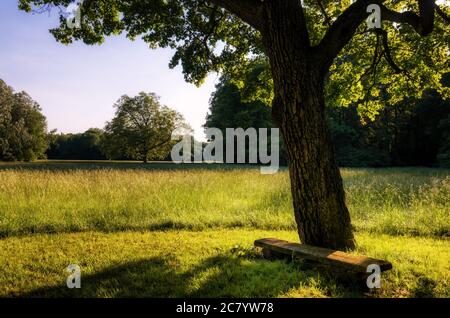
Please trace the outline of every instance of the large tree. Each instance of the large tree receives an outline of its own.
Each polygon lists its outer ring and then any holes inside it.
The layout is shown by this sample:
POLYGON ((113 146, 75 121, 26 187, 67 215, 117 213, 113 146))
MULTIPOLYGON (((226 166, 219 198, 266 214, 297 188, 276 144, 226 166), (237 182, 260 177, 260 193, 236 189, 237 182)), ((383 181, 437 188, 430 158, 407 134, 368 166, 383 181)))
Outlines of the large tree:
MULTIPOLYGON (((375 112, 378 106, 374 101, 381 94, 389 94, 394 101, 405 92, 412 95, 427 86, 432 86, 442 93, 449 94, 440 85, 439 71, 448 70, 449 39, 447 25, 449 21, 448 6, 439 7, 433 0, 406 1, 398 0, 335 0, 95 0, 84 0, 82 8, 82 28, 70 28, 62 16, 60 27, 51 31, 58 41, 66 44, 80 39, 89 44, 101 43, 106 36, 125 32, 131 40, 140 35, 152 47, 169 47, 177 49, 171 63, 172 68, 181 62, 187 80, 200 84, 209 71, 222 71, 236 75, 256 55, 266 57, 269 63, 274 87, 272 114, 281 129, 287 147, 294 209, 301 242, 333 248, 352 248, 354 243, 349 214, 346 206, 342 181, 335 159, 325 118, 325 90, 338 91, 331 86, 341 85, 340 96, 331 97, 349 103, 353 100, 363 100, 368 112, 375 112), (369 15, 366 8, 371 4, 379 5, 384 23, 382 29, 368 30, 364 22, 369 15), (390 76, 380 76, 379 70, 390 76)), ((51 5, 68 5, 71 0, 20 0, 20 7, 28 11, 33 10, 32 4, 44 10, 51 5)))
POLYGON ((9 161, 31 161, 36 159, 45 157, 45 151, 48 145, 47 134, 47 124, 45 116, 41 112, 41 108, 26 92, 16 92, 3 81, 0 78, 0 160, 9 161))
POLYGON ((160 104, 159 99, 154 93, 147 93, 141 92, 138 96, 132 97, 125 95, 120 98, 115 105, 116 111, 115 116, 111 121, 106 124, 104 136, 103 148, 109 158, 113 159, 126 157, 141 160, 145 163, 150 159, 160 159, 166 157, 173 145, 172 136, 173 132, 188 127, 181 114, 167 107, 160 104))

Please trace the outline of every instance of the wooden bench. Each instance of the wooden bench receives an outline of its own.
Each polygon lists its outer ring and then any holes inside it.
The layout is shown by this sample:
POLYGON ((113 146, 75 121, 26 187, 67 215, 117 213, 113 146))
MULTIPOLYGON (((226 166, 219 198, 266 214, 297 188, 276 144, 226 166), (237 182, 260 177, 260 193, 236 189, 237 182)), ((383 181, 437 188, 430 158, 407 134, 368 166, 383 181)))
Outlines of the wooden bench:
POLYGON ((263 249, 264 256, 270 258, 288 257, 294 259, 299 259, 309 264, 318 265, 327 269, 331 269, 337 272, 349 274, 355 274, 358 280, 367 278, 372 272, 367 272, 369 265, 378 265, 381 272, 392 269, 392 264, 388 261, 371 258, 363 256, 358 256, 343 252, 304 244, 292 243, 287 241, 271 238, 266 238, 254 241, 254 245, 263 249))

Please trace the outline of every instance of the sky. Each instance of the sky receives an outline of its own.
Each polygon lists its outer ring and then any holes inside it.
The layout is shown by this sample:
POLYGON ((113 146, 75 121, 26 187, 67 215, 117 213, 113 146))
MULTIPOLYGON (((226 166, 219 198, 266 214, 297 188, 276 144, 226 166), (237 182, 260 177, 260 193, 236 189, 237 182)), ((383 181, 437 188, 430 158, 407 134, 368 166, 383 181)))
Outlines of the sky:
POLYGON ((38 14, 28 14, 17 9, 18 0, 0 0, 0 78, 17 91, 26 91, 41 107, 44 114, 47 118, 49 131, 56 128, 58 132, 69 133, 83 132, 92 127, 104 128, 105 123, 114 117, 114 104, 124 93, 132 97, 142 91, 155 93, 160 96, 162 103, 182 113, 189 124, 194 128, 196 138, 204 139, 202 126, 208 110, 210 97, 218 80, 218 74, 211 74, 201 88, 185 82, 180 67, 172 70, 167 67, 174 51, 166 49, 151 50, 142 40, 131 41, 122 36, 108 38, 103 45, 89 46, 82 43, 76 43, 66 46, 57 42, 47 30, 59 25, 57 12, 38 14))

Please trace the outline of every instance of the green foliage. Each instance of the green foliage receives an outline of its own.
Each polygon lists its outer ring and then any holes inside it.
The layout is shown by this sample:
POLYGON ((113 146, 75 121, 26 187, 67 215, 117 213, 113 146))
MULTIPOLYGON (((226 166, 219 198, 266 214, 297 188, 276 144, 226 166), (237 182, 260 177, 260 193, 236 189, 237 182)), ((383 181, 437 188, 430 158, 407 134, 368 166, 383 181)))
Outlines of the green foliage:
MULTIPOLYGON (((252 69, 256 59, 260 63, 266 59, 260 34, 240 19, 208 1, 180 0, 102 0, 97 1, 85 1, 82 9, 83 23, 80 29, 70 29, 62 15, 60 27, 50 30, 58 41, 68 44, 75 40, 81 40, 88 44, 101 44, 105 37, 125 33, 129 39, 140 37, 152 47, 169 47, 176 50, 170 66, 182 65, 186 80, 200 84, 210 71, 223 71, 231 76, 240 90, 248 69, 252 69)), ((448 55, 450 39, 449 27, 440 16, 436 16, 435 31, 426 38, 417 35, 411 26, 383 21, 383 27, 387 35, 391 60, 396 63, 397 71, 390 62, 380 33, 367 31, 365 22, 361 24, 357 33, 335 61, 328 78, 326 92, 328 104, 345 106, 356 102, 370 116, 374 116, 387 104, 379 102, 381 96, 391 104, 396 104, 406 97, 419 97, 425 88, 433 88, 446 98, 450 96, 450 89, 442 84, 442 75, 450 71, 448 55)), ((336 1, 320 1, 306 0, 303 4, 312 45, 318 44, 332 23, 350 6, 352 0, 336 1)), ((248 89, 246 98, 268 102, 272 97, 272 88, 269 69, 265 68, 258 76, 267 89, 248 89)), ((20 8, 28 12, 34 9, 50 9, 54 6, 67 6, 71 0, 19 0, 20 8)), ((410 9, 418 13, 417 2, 390 0, 383 3, 390 9, 400 12, 410 9)), ((448 16, 450 8, 444 4, 440 9, 448 16)))
POLYGON ((56 134, 52 133, 50 136, 51 141, 46 153, 48 159, 79 160, 101 160, 105 158, 101 148, 101 145, 103 137, 103 133, 102 129, 92 128, 83 133, 77 134, 56 134))
MULTIPOLYGON (((422 99, 405 99, 401 102, 381 108, 377 115, 368 114, 364 107, 354 104, 344 107, 327 107, 327 119, 336 153, 338 164, 345 167, 418 166, 430 166, 438 164, 438 152, 441 166, 446 166, 447 151, 449 143, 446 136, 450 135, 450 130, 445 123, 445 119, 450 113, 450 100, 444 100, 440 94, 432 90, 426 90, 422 95, 422 99)), ((263 63, 255 63, 252 68, 242 75, 243 80, 236 84, 236 79, 223 75, 210 101, 210 109, 206 121, 205 127, 216 127, 224 130, 228 127, 274 127, 271 117, 271 109, 269 104, 263 102, 264 98, 249 100, 246 96, 264 96, 253 93, 258 90, 269 92, 258 76, 267 65, 263 63)), ((389 103, 384 98, 381 103, 389 103)))
MULTIPOLYGON (((214 127, 225 131, 226 128, 236 128, 238 127, 246 129, 251 127, 258 128, 269 128, 274 127, 271 117, 271 108, 260 101, 246 102, 242 98, 243 93, 228 77, 224 76, 216 86, 216 90, 211 96, 209 112, 206 119, 205 127, 214 127)), ((253 83, 248 82, 244 82, 244 85, 253 85, 253 83)))
POLYGON ((439 124, 438 128, 441 130, 443 137, 441 141, 438 157, 439 164, 443 167, 450 168, 450 114, 448 117, 442 120, 439 124))
POLYGON ((46 118, 42 115, 40 107, 31 97, 24 92, 14 93, 13 89, 6 85, 7 84, 0 79, 0 160, 9 161, 31 161, 40 158, 44 158, 44 154, 48 144, 46 134, 47 127, 46 118))
MULTIPOLYGON (((387 104, 395 104, 402 101, 406 97, 412 97, 419 98, 425 89, 435 89, 445 98, 450 97, 450 87, 444 85, 442 80, 444 75, 450 71, 450 61, 448 57, 450 38, 450 30, 447 23, 440 17, 435 18, 435 31, 426 37, 419 36, 408 24, 399 24, 383 21, 382 27, 387 33, 390 54, 393 61, 400 70, 395 69, 386 56, 386 47, 383 46, 382 35, 378 33, 368 31, 365 22, 360 26, 357 33, 342 51, 331 68, 330 74, 327 84, 327 104, 346 106, 357 102, 365 112, 374 116, 387 104)), ((384 2, 387 7, 398 12, 409 10, 418 12, 417 1, 403 1, 391 0, 384 2)), ((350 0, 343 1, 323 1, 331 19, 337 18, 350 3, 350 0)), ((317 41, 327 29, 326 25, 321 25, 317 22, 323 19, 323 15, 310 24, 310 28, 315 30, 317 41)), ((318 13, 314 10, 307 10, 308 14, 317 18, 318 13)), ((449 5, 443 5, 442 10, 448 14, 450 10, 449 5)))
POLYGON ((422 99, 407 99, 400 103, 386 107, 372 119, 365 117, 365 114, 360 114, 360 108, 354 105, 346 107, 328 107, 327 115, 339 166, 430 166, 437 165, 439 153, 445 153, 448 132, 444 129, 444 120, 450 113, 450 101, 442 99, 436 92, 429 91, 424 94, 422 99))
POLYGON ((160 159, 165 158, 172 148, 174 141, 172 141, 172 134, 177 133, 182 134, 190 129, 181 114, 165 106, 160 105, 159 101, 159 97, 152 93, 149 94, 142 92, 137 96, 131 97, 125 95, 120 98, 115 105, 116 111, 115 116, 112 121, 106 124, 104 138, 102 148, 109 159, 117 159, 128 158, 142 160, 146 163, 148 159, 160 159))
MULTIPOLYGON (((271 109, 264 101, 269 102, 269 96, 271 92, 261 79, 262 74, 267 70, 266 64, 261 63, 257 63, 243 75, 246 79, 237 84, 236 77, 232 78, 226 75, 222 76, 219 82, 216 86, 216 91, 211 95, 209 111, 206 118, 205 128, 217 128, 221 130, 225 141, 226 141, 226 128, 242 128, 245 130, 249 128, 254 128, 258 131, 259 128, 275 128, 276 126, 272 120, 271 109)), ((286 164, 287 162, 284 145, 281 140, 280 164, 286 164)), ((246 150, 248 153, 249 144, 246 142, 246 150)))
POLYGON ((228 80, 229 84, 236 86, 240 92, 242 102, 247 103, 258 102, 267 105, 271 105, 273 98, 273 81, 271 75, 269 63, 266 58, 260 56, 248 60, 237 69, 233 72, 222 78, 222 80, 228 80))

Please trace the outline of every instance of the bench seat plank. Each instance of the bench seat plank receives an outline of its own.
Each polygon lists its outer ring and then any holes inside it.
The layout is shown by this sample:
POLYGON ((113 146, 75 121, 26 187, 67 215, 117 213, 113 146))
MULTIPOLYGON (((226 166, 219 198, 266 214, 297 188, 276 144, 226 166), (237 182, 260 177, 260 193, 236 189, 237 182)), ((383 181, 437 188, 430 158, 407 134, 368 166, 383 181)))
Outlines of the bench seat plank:
POLYGON ((392 264, 388 261, 371 258, 363 256, 353 255, 348 253, 304 244, 292 243, 287 241, 271 238, 266 238, 264 239, 256 240, 254 245, 258 247, 293 257, 317 262, 329 265, 337 266, 349 270, 362 273, 366 273, 368 265, 377 264, 383 272, 384 271, 392 269, 392 264))

